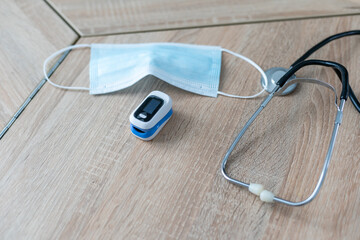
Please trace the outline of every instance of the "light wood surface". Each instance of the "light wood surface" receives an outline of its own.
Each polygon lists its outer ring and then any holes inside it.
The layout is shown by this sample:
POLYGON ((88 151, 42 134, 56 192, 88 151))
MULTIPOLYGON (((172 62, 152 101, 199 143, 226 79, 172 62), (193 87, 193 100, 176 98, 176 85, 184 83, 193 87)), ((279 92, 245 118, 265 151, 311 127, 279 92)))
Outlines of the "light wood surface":
POLYGON ((360 0, 322 0, 318 1, 308 0, 303 1, 291 0, 286 1, 280 0, 267 1, 267 0, 256 1, 248 0, 230 0, 226 1, 216 0, 207 1, 179 0, 172 1, 158 0, 147 1, 143 0, 124 1, 112 0, 103 1, 91 0, 48 0, 70 23, 84 35, 111 34, 115 33, 166 29, 183 28, 216 25, 243 23, 284 19, 290 19, 351 14, 360 13, 360 0))
POLYGON ((77 36, 48 6, 44 1, 27 1, 21 0, 19 1, 6 0, 1 1, 0 14, 0 70, 1 74, 0 81, 0 131, 14 114, 43 77, 42 72, 42 64, 47 56, 57 49, 71 44, 76 40, 77 36))
MULTIPOLYGON (((152 77, 148 77, 141 82, 121 92, 93 97, 86 92, 63 91, 46 84, 0 143, 0 235, 9 239, 31 238, 36 239, 60 238, 65 239, 174 239, 358 239, 360 222, 359 157, 360 116, 348 100, 326 181, 317 198, 305 207, 293 208, 277 204, 265 204, 245 189, 230 184, 220 174, 220 162, 235 136, 263 99, 239 100, 222 97, 210 98, 189 93, 175 88, 152 77), (173 99, 174 116, 152 142, 143 142, 130 134, 128 118, 129 114, 149 92, 156 89, 168 93, 173 99)), ((261 183, 281 197, 297 200, 303 199, 311 192, 319 175, 329 142, 336 111, 332 92, 320 86, 306 84, 301 86, 290 96, 275 98, 255 122, 231 156, 229 170, 232 175, 244 180, 261 183)), ((320 40, 334 33, 357 28, 360 23, 360 16, 320 19, 144 33, 81 39, 79 43, 126 43, 167 41, 221 46, 248 56, 263 67, 288 66, 301 54, 320 40)), ((250 94, 259 90, 259 74, 245 63, 224 53, 220 89, 227 93, 250 94)), ((359 66, 360 46, 359 37, 350 37, 333 43, 316 53, 313 57, 338 61, 348 67, 351 84, 356 94, 360 95, 359 66)), ((52 79, 57 83, 88 86, 89 50, 72 51, 56 72, 52 79)), ((332 84, 340 91, 340 84, 334 73, 319 67, 309 67, 298 74, 302 76, 319 78, 332 84)))

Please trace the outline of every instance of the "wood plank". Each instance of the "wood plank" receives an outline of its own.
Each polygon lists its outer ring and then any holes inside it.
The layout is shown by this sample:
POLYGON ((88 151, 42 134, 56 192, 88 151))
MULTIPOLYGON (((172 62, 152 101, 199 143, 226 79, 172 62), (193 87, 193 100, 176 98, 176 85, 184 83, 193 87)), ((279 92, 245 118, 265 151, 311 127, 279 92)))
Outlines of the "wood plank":
POLYGON ((246 0, 230 0, 225 2, 220 0, 205 1, 181 0, 170 1, 160 0, 154 0, 150 1, 142 0, 124 1, 110 0, 106 1, 88 0, 48 0, 63 16, 71 22, 73 26, 81 32, 83 36, 92 35, 167 29, 183 28, 216 25, 233 24, 274 20, 306 18, 312 17, 356 14, 360 13, 360 6, 359 1, 345 0, 328 0, 314 1, 310 0, 300 1, 292 0, 288 1, 278 0, 269 1, 265 0, 258 1, 246 0))
MULTIPOLYGON (((74 92, 57 89, 47 83, 0 143, 0 235, 11 239, 28 238, 95 239, 99 238, 128 239, 142 238, 151 239, 176 238, 201 239, 266 239, 271 237, 285 239, 356 239, 359 235, 360 194, 359 183, 360 116, 347 101, 344 116, 328 175, 318 197, 311 204, 297 208, 265 204, 246 190, 228 183, 219 172, 221 160, 235 136, 263 99, 239 100, 222 97, 209 98, 181 91, 150 76, 140 83, 123 91, 107 95, 92 96, 85 92, 74 92), (130 134, 128 116, 136 105, 151 91, 156 89, 168 93, 174 100, 174 116, 152 142, 143 142, 130 134)), ((304 199, 314 187, 325 157, 336 111, 333 94, 321 86, 304 84, 291 96, 275 98, 259 117, 231 156, 229 170, 231 174, 246 181, 259 182, 280 196, 294 200, 304 199)), ((320 40, 337 32, 353 29, 360 25, 360 16, 320 19, 144 33, 80 39, 80 43, 126 43, 167 41, 221 46, 246 55, 265 68, 276 66, 288 66, 301 54, 320 40)), ((248 65, 224 53, 220 90, 231 93, 246 94, 259 90, 259 75, 248 65)), ((352 86, 356 94, 360 96, 359 37, 351 37, 334 42, 314 55, 315 58, 336 60, 348 67, 352 86)), ((88 85, 88 70, 89 50, 78 50, 72 52, 52 77, 55 82, 80 86, 88 85)), ((310 66, 298 75, 323 79, 339 88, 339 82, 332 71, 310 66)))
POLYGON ((43 77, 42 70, 42 63, 48 55, 57 49, 63 47, 72 43, 76 40, 77 36, 58 16, 47 4, 42 1, 26 1, 22 0, 16 1, 6 0, 1 2, 0 15, 0 43, 2 47, 0 49, 0 70, 1 74, 0 83, 0 129, 2 129, 40 81, 43 77))

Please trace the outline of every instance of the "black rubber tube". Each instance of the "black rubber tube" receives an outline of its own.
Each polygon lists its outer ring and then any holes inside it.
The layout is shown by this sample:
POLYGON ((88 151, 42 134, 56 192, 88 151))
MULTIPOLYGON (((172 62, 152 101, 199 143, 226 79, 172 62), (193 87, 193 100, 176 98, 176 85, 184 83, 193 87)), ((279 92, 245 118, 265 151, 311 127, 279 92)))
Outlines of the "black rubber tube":
MULTIPOLYGON (((350 31, 344 32, 333 35, 326 38, 311 48, 306 52, 291 65, 291 68, 296 65, 302 62, 312 54, 325 45, 332 41, 345 37, 349 36, 360 35, 360 30, 352 30, 350 31)), ((350 85, 349 86, 349 97, 352 103, 358 112, 360 113, 360 103, 356 96, 355 95, 350 85)), ((341 76, 340 72, 336 71, 336 69, 334 69, 339 77, 341 80, 341 76)))
POLYGON ((339 73, 338 75, 342 83, 342 89, 340 97, 340 99, 345 99, 346 101, 349 95, 349 87, 348 72, 346 68, 342 65, 338 63, 330 61, 319 60, 315 59, 310 59, 312 60, 308 60, 302 61, 295 65, 291 67, 288 71, 277 83, 281 88, 288 80, 288 79, 300 69, 306 66, 313 65, 317 65, 321 66, 330 67, 334 69, 339 73))

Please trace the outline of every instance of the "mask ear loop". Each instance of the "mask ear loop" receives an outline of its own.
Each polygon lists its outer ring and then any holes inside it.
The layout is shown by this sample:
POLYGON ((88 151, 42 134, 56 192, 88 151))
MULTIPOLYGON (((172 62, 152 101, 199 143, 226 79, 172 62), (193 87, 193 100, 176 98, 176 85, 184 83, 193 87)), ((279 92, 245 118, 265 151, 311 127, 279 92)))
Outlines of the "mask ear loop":
POLYGON ((48 57, 44 62, 43 67, 43 71, 45 79, 52 85, 55 87, 62 88, 60 89, 75 90, 80 90, 89 91, 90 89, 91 88, 81 87, 72 87, 60 85, 53 82, 48 78, 47 71, 46 67, 49 61, 50 61, 62 53, 63 53, 70 50, 78 48, 89 48, 92 46, 89 44, 81 44, 77 45, 73 45, 62 49, 57 51, 48 57))
MULTIPOLYGON (((221 50, 237 57, 242 59, 250 64, 258 70, 266 82, 268 82, 267 79, 267 77, 264 71, 260 66, 250 59, 242 55, 236 53, 224 48, 221 49, 221 50)), ((219 91, 218 92, 219 95, 223 95, 223 96, 236 98, 247 99, 255 98, 262 94, 265 90, 265 88, 264 87, 261 91, 253 95, 249 96, 242 96, 229 94, 219 91)))

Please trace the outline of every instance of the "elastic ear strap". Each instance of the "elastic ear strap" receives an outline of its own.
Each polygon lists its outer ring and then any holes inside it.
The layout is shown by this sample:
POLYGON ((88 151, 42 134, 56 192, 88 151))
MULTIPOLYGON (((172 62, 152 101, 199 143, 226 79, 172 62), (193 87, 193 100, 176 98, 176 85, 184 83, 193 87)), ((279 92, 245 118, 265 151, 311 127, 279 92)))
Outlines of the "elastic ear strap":
POLYGON ((84 90, 89 91, 90 89, 91 88, 81 87, 71 87, 59 85, 53 82, 48 78, 47 71, 46 67, 49 61, 50 61, 62 53, 73 49, 80 48, 89 48, 92 46, 89 44, 81 44, 77 45, 73 45, 62 49, 57 51, 51 55, 44 61, 43 68, 43 73, 45 78, 50 84, 54 86, 62 89, 73 90, 84 90))
MULTIPOLYGON (((267 81, 267 77, 264 71, 260 66, 250 59, 244 56, 231 51, 227 49, 222 48, 222 51, 226 52, 235 56, 242 59, 252 65, 255 69, 259 71, 262 77, 264 78, 265 82, 269 82, 267 81)), ((229 94, 219 91, 218 90, 218 94, 229 97, 246 99, 253 98, 254 98, 262 94, 265 90, 265 88, 264 87, 261 91, 253 95, 249 96, 242 96, 229 94)))

